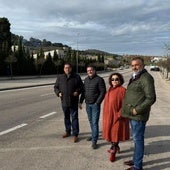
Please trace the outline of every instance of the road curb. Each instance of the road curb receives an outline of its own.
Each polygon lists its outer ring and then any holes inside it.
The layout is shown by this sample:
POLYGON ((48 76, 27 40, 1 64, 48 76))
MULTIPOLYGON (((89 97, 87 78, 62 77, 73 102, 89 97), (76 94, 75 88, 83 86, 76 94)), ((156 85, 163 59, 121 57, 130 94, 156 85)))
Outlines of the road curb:
POLYGON ((18 89, 23 89, 28 88, 41 86, 54 85, 54 83, 45 83, 47 84, 43 84, 29 85, 16 87, 2 88, 1 87, 0 91, 4 91, 18 89))

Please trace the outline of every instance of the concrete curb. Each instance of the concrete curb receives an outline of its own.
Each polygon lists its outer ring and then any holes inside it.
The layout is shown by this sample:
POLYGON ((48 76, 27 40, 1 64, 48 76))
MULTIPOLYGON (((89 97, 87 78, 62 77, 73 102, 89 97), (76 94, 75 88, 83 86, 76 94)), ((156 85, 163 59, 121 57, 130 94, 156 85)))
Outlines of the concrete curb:
POLYGON ((54 83, 45 83, 47 84, 42 84, 28 85, 24 86, 12 87, 5 88, 1 88, 0 91, 4 91, 16 89, 21 89, 28 88, 41 86, 54 85, 54 83))

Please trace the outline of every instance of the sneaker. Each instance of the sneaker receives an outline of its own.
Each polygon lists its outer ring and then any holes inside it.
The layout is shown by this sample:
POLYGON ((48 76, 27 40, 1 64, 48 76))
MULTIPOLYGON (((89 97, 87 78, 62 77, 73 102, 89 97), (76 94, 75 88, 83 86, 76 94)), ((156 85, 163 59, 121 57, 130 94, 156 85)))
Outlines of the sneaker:
POLYGON ((95 149, 97 149, 98 146, 97 145, 94 141, 92 144, 92 148, 95 149))
POLYGON ((72 134, 68 133, 66 133, 61 137, 65 138, 70 136, 72 134))
POLYGON ((92 140, 92 137, 89 137, 85 140, 90 141, 92 140))
POLYGON ((73 138, 73 142, 76 143, 78 140, 78 136, 74 136, 73 138))

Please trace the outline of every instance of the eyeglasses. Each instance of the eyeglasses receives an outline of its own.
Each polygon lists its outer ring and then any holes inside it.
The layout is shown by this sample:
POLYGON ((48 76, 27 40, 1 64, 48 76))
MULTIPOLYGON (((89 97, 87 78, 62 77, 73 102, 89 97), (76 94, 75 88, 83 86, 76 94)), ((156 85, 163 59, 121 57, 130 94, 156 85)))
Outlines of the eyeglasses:
POLYGON ((111 81, 119 81, 119 78, 111 78, 111 81))

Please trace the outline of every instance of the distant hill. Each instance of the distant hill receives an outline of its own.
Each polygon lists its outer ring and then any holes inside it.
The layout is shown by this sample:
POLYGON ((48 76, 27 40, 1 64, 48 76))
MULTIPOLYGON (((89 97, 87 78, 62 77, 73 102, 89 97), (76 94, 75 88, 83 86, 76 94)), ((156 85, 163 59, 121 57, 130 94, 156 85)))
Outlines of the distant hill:
MULTIPOLYGON (((45 39, 42 40, 34 38, 31 37, 29 40, 27 40, 23 38, 23 45, 29 47, 35 48, 44 47, 70 47, 66 45, 64 45, 61 43, 53 43, 50 41, 48 41, 45 39)), ((18 41, 20 36, 18 35, 16 35, 12 33, 11 36, 12 45, 14 45, 18 44, 18 41)))
POLYGON ((85 50, 84 53, 89 54, 102 54, 106 56, 112 56, 117 57, 121 57, 121 55, 110 53, 103 51, 95 49, 87 49, 89 50, 85 50))
MULTIPOLYGON (((52 42, 45 39, 42 40, 34 38, 31 37, 29 40, 24 39, 24 36, 23 39, 23 45, 27 47, 32 51, 36 51, 40 49, 41 46, 43 49, 43 51, 49 51, 54 50, 58 48, 65 48, 63 47, 72 48, 67 45, 63 45, 62 43, 52 43, 52 42)), ((89 54, 94 55, 98 54, 102 55, 101 54, 109 56, 113 56, 117 57, 120 56, 120 55, 108 53, 108 52, 103 51, 95 49, 88 49, 83 51, 79 50, 82 54, 89 54)), ((18 43, 19 37, 23 37, 22 36, 16 35, 12 33, 11 36, 12 45, 17 45, 18 43)))
POLYGON ((95 49, 88 49, 83 52, 90 53, 103 54, 108 55, 112 55, 110 53, 99 50, 95 49))

